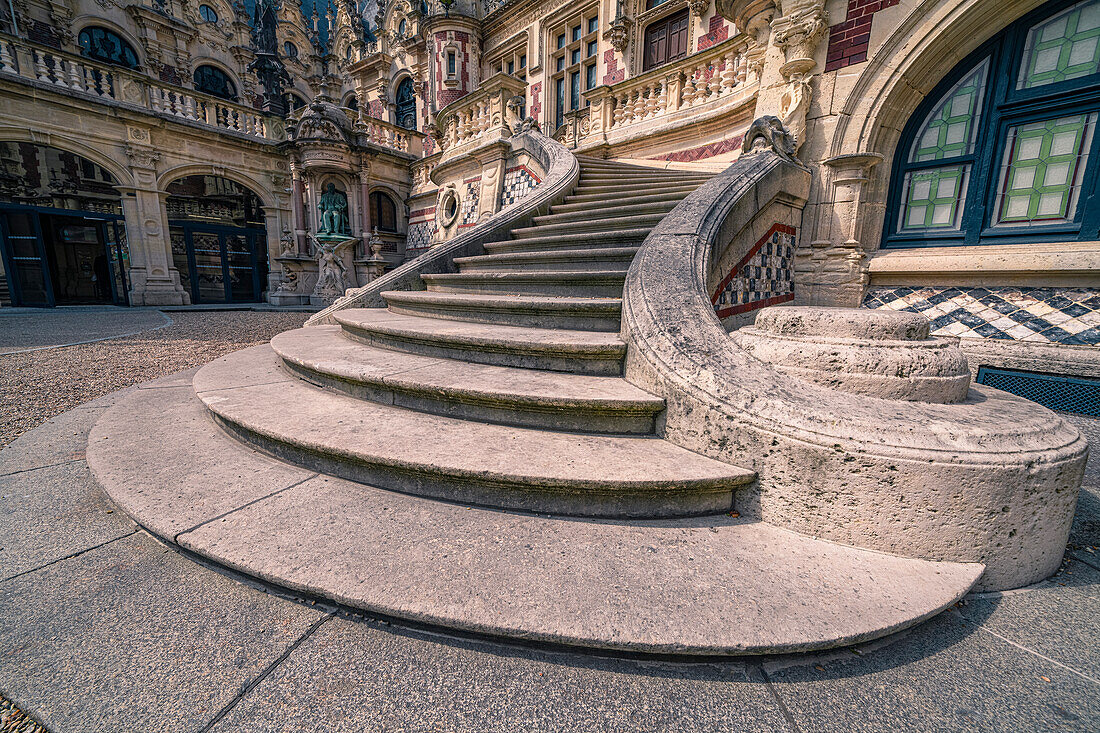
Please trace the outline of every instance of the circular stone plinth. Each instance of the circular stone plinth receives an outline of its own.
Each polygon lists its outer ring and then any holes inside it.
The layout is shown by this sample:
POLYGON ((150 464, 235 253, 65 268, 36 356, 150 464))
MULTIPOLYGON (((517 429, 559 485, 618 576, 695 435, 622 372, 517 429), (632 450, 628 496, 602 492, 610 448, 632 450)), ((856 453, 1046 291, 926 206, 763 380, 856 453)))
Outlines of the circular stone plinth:
MULTIPOLYGON (((391 492, 314 473, 250 449, 221 431, 189 386, 136 390, 104 414, 90 435, 87 457, 95 476, 110 497, 152 533, 209 560, 296 592, 305 592, 372 613, 463 631, 594 649, 689 655, 742 655, 825 649, 880 637, 922 621, 958 601, 978 579, 984 566, 901 558, 816 540, 765 524, 724 515, 680 520, 584 520, 483 509, 391 492)), ((295 379, 286 372, 258 376, 266 380, 295 379)))
POLYGON ((744 327, 730 335, 735 342, 754 357, 786 374, 841 391, 886 399, 955 404, 966 399, 971 381, 967 359, 955 339, 931 338, 928 319, 916 313, 863 309, 802 306, 780 306, 761 309, 753 326, 744 327))

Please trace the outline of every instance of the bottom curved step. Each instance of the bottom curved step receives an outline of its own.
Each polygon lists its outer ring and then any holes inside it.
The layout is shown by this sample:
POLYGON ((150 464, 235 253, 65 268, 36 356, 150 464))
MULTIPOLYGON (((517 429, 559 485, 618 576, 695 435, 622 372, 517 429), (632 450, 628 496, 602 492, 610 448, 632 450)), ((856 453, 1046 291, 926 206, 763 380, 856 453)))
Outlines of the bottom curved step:
POLYGON ((874 639, 919 623, 958 601, 981 575, 982 565, 912 560, 820 541, 763 524, 727 517, 628 522, 566 519, 473 508, 394 493, 308 472, 248 449, 219 430, 192 391, 164 379, 165 389, 136 389, 104 414, 90 435, 87 457, 96 477, 110 497, 148 530, 209 560, 296 592, 308 593, 372 613, 466 632, 603 650, 688 655, 768 654, 826 649, 874 639))

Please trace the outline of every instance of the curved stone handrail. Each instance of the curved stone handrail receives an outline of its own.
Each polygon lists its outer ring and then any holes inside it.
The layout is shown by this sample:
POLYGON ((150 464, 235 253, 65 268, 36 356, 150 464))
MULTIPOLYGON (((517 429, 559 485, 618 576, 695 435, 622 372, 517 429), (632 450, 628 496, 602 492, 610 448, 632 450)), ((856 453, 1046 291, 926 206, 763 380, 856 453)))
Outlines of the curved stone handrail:
POLYGON ((320 311, 307 321, 306 326, 336 323, 332 314, 345 308, 386 307, 381 292, 396 290, 424 290, 420 275, 457 271, 453 262, 456 257, 483 254, 483 243, 498 241, 520 223, 540 213, 546 213, 550 206, 559 203, 575 186, 580 174, 579 162, 568 149, 535 129, 509 138, 514 149, 522 148, 541 163, 546 174, 541 184, 525 197, 507 206, 454 239, 436 246, 362 287, 349 290, 332 305, 320 311))
POLYGON ((765 207, 786 204, 796 225, 809 191, 810 174, 774 151, 751 152, 682 201, 647 238, 629 270, 624 293, 622 334, 628 345, 625 378, 667 400, 664 438, 698 452, 758 471, 758 485, 737 497, 740 514, 830 540, 905 556, 986 563, 987 569, 979 587, 998 590, 1032 583, 1054 572, 1062 559, 1088 447, 1077 431, 1054 413, 1015 396, 979 385, 972 386, 964 401, 951 404, 891 400, 842 392, 789 376, 752 357, 728 335, 715 314, 706 288, 708 272, 722 242, 745 234, 765 207))

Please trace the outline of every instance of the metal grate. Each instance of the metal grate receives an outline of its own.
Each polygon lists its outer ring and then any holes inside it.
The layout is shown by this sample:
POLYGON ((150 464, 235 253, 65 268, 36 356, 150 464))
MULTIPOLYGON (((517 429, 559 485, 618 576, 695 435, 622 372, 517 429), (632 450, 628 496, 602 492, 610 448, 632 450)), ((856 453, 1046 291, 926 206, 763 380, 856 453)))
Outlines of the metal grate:
POLYGON ((1100 379, 1072 377, 980 367, 977 376, 977 383, 984 384, 1025 398, 1052 409, 1100 417, 1100 379))

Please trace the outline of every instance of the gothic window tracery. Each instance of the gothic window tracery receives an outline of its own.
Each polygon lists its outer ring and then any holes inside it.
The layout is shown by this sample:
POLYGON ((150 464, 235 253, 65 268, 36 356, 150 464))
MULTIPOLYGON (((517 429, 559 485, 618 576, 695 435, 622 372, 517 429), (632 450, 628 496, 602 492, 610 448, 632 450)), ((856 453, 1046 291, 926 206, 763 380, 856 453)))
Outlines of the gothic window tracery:
POLYGON ((109 29, 97 26, 83 28, 78 35, 78 42, 84 56, 110 64, 122 66, 133 69, 137 69, 139 65, 137 55, 133 48, 117 33, 109 29))
POLYGON ((416 130, 416 106, 415 89, 413 81, 410 77, 404 77, 398 85, 395 96, 396 116, 397 124, 405 129, 416 130))

